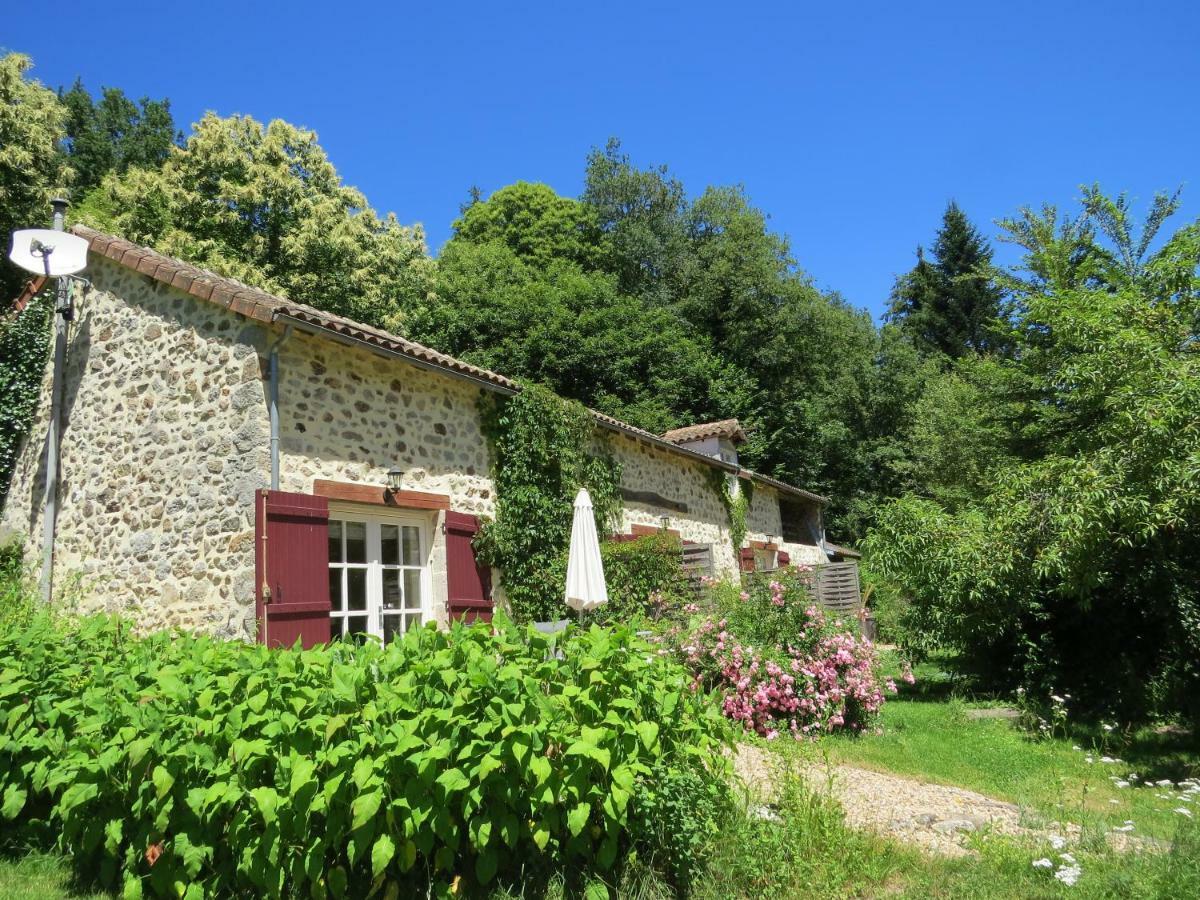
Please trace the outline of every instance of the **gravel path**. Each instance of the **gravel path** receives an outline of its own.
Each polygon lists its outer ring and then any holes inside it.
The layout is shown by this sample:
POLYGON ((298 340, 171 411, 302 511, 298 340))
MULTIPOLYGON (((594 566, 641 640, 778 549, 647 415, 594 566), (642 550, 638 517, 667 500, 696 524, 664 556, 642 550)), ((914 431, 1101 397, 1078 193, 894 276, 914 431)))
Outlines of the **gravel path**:
MULTIPOLYGON (((851 827, 875 831, 930 853, 959 856, 971 853, 966 838, 973 833, 1008 835, 1046 841, 1056 834, 1070 844, 1079 839, 1080 827, 1069 823, 1061 827, 1034 827, 1018 806, 961 788, 929 783, 844 765, 801 764, 798 772, 813 789, 827 792, 841 804, 851 827)), ((741 744, 735 757, 735 769, 759 802, 769 804, 784 761, 781 756, 753 745, 741 744)), ((1144 845, 1121 833, 1109 836, 1118 850, 1144 845)))

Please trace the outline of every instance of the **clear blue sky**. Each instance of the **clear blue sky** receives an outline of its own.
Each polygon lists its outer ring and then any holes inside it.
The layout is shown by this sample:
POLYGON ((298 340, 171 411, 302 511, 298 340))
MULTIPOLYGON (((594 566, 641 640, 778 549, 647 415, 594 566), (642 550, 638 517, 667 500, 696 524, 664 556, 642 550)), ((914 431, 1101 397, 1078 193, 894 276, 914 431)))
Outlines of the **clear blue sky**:
POLYGON ((116 85, 132 95, 168 96, 184 129, 205 110, 284 119, 315 129, 345 180, 364 191, 375 208, 424 224, 436 252, 471 184, 489 192, 519 179, 545 181, 563 194, 578 194, 587 150, 617 135, 638 164, 666 162, 694 194, 708 184, 742 183, 816 282, 879 314, 895 275, 911 266, 916 243, 928 242, 950 197, 991 235, 994 220, 1025 204, 1074 204, 1080 183, 1096 181, 1146 202, 1156 190, 1185 186, 1184 218, 1200 212, 1200 4, 1189 2, 1041 2, 719 3, 386 3, 82 3, 61 1, 51 6, 24 5, 0 16, 0 46, 33 55, 38 79, 54 87, 82 76, 89 89, 116 85))

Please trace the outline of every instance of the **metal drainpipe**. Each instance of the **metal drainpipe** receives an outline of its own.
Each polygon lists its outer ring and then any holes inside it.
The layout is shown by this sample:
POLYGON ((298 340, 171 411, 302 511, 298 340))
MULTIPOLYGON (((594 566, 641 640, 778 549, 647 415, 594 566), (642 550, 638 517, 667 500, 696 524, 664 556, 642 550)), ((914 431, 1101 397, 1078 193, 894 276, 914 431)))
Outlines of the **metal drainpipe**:
MULTIPOLYGON (((52 596, 55 540, 59 485, 62 398, 69 323, 71 316, 69 276, 58 276, 57 281, 57 297, 54 312, 54 339, 50 413, 48 427, 45 469, 46 475, 43 516, 43 559, 40 587, 42 600, 48 603, 52 596)), ((65 226, 65 213, 69 203, 64 197, 51 200, 53 209, 53 228, 61 232, 65 226)))
POLYGON ((278 492, 280 483, 279 436, 280 427, 278 406, 279 392, 279 370, 278 351, 292 336, 293 326, 289 324, 285 328, 283 334, 274 341, 269 350, 269 397, 271 489, 278 492))

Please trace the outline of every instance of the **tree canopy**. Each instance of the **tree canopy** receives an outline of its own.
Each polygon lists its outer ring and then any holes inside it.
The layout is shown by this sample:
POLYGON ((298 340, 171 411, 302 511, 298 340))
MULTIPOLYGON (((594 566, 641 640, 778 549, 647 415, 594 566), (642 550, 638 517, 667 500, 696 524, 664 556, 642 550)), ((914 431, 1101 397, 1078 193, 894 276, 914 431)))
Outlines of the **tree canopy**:
POLYGON ((248 116, 219 117, 211 113, 204 115, 182 147, 172 147, 161 167, 109 172, 76 212, 80 220, 240 280, 372 324, 401 328, 406 309, 418 308, 428 300, 433 270, 420 226, 403 227, 392 213, 380 218, 357 189, 344 185, 314 133, 277 119, 264 126, 248 116))

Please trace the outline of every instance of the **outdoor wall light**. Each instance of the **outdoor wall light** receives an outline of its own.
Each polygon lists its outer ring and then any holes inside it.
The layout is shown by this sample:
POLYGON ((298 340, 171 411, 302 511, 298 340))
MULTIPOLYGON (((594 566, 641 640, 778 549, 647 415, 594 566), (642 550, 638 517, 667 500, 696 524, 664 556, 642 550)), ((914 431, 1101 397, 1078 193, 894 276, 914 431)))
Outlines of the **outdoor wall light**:
POLYGON ((401 490, 402 486, 402 479, 403 473, 401 469, 394 466, 387 471, 387 487, 389 492, 395 493, 401 490))
POLYGON ((669 515, 661 515, 659 518, 661 530, 666 531, 668 530, 671 522, 669 515))

